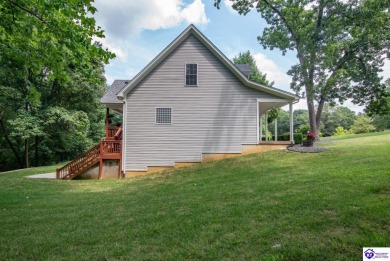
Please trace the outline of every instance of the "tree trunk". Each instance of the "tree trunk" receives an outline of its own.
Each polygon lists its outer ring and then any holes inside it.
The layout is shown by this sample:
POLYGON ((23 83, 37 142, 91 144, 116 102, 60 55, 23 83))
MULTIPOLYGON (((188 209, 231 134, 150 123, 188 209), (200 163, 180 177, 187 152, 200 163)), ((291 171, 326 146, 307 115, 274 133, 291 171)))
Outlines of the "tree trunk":
POLYGON ((35 142, 34 147, 35 151, 34 155, 35 153, 34 157, 35 155, 35 160, 34 164, 36 167, 39 166, 39 137, 35 137, 35 142))
POLYGON ((314 89, 313 78, 311 77, 308 78, 306 75, 305 86, 307 97, 306 96, 307 102, 307 104, 309 116, 309 123, 311 131, 314 132, 316 138, 318 135, 318 131, 316 123, 316 114, 314 104, 314 89))
POLYGON ((0 125, 5 138, 8 144, 16 159, 20 168, 23 168, 23 163, 12 143, 10 139, 9 138, 4 125, 3 120, 4 119, 0 119, 0 125))
POLYGON ((28 168, 29 166, 29 143, 28 139, 25 139, 25 167, 28 168))
POLYGON ((321 118, 323 110, 324 105, 326 100, 321 98, 320 102, 319 102, 316 114, 316 119, 315 117, 317 132, 315 133, 315 137, 316 141, 319 141, 320 139, 320 130, 321 118))
POLYGON ((308 110, 309 116, 309 122, 312 133, 313 131, 317 137, 317 131, 318 133, 316 122, 316 115, 313 100, 310 101, 308 97, 307 99, 308 110))

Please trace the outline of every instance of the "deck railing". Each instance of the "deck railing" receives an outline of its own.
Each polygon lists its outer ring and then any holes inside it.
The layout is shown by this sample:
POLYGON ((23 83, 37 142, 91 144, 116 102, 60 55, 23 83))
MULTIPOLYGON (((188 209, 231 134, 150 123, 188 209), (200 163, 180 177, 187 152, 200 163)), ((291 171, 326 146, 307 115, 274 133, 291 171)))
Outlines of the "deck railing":
POLYGON ((107 127, 106 132, 106 140, 113 139, 115 138, 115 135, 118 130, 118 127, 114 127, 111 126, 107 127))
POLYGON ((56 174, 56 178, 60 179, 69 178, 71 179, 85 171, 89 168, 103 159, 120 159, 121 153, 121 140, 102 140, 96 145, 87 151, 80 155, 70 162, 61 168, 57 169, 56 174))
POLYGON ((103 140, 102 142, 101 140, 102 148, 102 153, 103 155, 112 154, 120 154, 121 150, 121 140, 116 141, 110 140, 103 140))

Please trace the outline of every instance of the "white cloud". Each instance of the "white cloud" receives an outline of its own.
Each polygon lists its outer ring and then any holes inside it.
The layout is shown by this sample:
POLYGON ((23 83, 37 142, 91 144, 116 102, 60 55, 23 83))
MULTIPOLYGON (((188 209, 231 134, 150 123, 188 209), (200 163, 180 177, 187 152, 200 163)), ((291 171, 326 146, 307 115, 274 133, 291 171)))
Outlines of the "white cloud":
POLYGON ((183 0, 150 0, 146 1, 142 0, 95 0, 95 6, 98 11, 94 14, 97 24, 103 28, 106 38, 98 39, 104 46, 116 54, 116 59, 112 60, 110 68, 106 72, 107 81, 111 81, 115 78, 126 79, 130 78, 136 73, 127 71, 126 68, 130 66, 135 69, 139 70, 157 55, 160 50, 155 48, 154 42, 142 43, 143 37, 140 33, 145 30, 155 30, 173 28, 184 23, 200 26, 206 25, 209 21, 206 15, 205 6, 202 0, 194 0, 190 3, 184 3, 183 0))
POLYGON ((205 10, 205 6, 202 1, 203 0, 196 0, 186 8, 182 10, 181 16, 186 22, 191 24, 206 25, 209 21, 209 20, 206 15, 205 10))
POLYGON ((288 76, 286 72, 282 71, 274 61, 269 58, 264 54, 259 52, 260 53, 254 53, 253 56, 256 62, 256 64, 260 71, 267 74, 267 79, 272 82, 273 81, 275 82, 274 86, 277 88, 283 89, 283 90, 291 92, 290 86, 291 80, 290 76, 288 76))
POLYGON ((121 47, 116 43, 112 42, 107 38, 101 38, 96 40, 102 43, 104 47, 110 49, 108 50, 115 53, 117 58, 122 61, 126 61, 128 56, 128 55, 125 49, 121 47))
POLYGON ((185 4, 180 0, 150 0, 146 2, 143 0, 134 0, 130 1, 124 0, 113 0, 109 1, 103 0, 97 0, 95 5, 98 11, 95 15, 97 22, 106 30, 108 35, 115 38, 120 38, 132 36, 136 36, 140 32, 145 29, 150 30, 164 29, 174 27, 184 22, 200 25, 206 25, 209 21, 206 15, 204 3, 200 0, 195 0, 190 4, 185 4))
POLYGON ((233 14, 239 15, 237 14, 239 13, 235 10, 234 10, 232 6, 234 2, 230 0, 224 0, 224 4, 229 12, 233 14))

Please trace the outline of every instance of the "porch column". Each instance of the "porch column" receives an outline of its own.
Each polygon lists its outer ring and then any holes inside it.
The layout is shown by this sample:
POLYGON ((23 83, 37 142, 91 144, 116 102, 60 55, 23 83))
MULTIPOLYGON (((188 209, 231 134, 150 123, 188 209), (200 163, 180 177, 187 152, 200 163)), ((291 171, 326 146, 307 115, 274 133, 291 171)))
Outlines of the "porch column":
POLYGON ((289 110, 290 126, 290 142, 293 143, 294 143, 293 128, 293 105, 291 101, 289 104, 289 110))
POLYGON ((274 122, 275 120, 275 132, 274 130, 275 141, 277 141, 277 125, 278 127, 277 122, 277 118, 275 118, 274 122))
POLYGON ((105 125, 106 133, 105 131, 106 135, 105 134, 107 140, 108 137, 108 134, 109 130, 108 132, 109 122, 109 109, 107 106, 106 111, 106 116, 105 125))
POLYGON ((265 117, 265 141, 268 141, 268 112, 266 112, 265 117))
POLYGON ((262 121, 263 117, 261 115, 260 117, 260 125, 259 123, 260 127, 260 131, 259 129, 260 133, 260 137, 259 142, 263 141, 262 140, 262 136, 263 134, 262 130, 263 122, 262 121))

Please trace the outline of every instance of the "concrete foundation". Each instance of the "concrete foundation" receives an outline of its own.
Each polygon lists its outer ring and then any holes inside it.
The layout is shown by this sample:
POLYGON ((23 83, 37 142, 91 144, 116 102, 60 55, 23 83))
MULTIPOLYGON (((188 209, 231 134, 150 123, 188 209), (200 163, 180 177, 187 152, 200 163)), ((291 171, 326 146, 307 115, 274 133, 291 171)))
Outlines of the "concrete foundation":
MULTIPOLYGON (((120 177, 119 174, 119 160, 108 159, 104 159, 103 162, 102 178, 116 178, 120 177)), ((81 174, 74 178, 77 179, 98 179, 99 175, 99 163, 98 163, 93 166, 81 174)))

